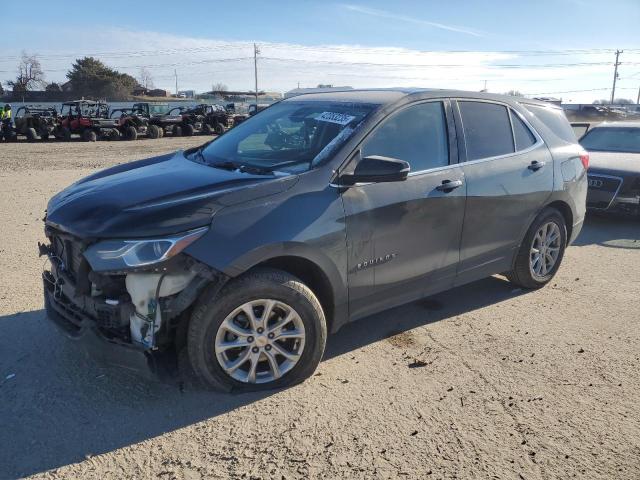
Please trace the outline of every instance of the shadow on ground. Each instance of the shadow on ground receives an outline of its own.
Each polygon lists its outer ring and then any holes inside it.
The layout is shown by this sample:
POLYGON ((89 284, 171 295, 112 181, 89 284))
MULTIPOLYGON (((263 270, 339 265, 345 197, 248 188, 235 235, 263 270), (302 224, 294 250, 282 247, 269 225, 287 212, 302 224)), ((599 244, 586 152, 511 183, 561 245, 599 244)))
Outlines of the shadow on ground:
MULTIPOLYGON (((104 368, 85 358, 76 345, 63 338, 45 318, 43 309, 0 317, 0 446, 0 478, 25 476, 81 461, 88 455, 109 452, 207 419, 211 419, 244 405, 248 405, 274 393, 231 395, 200 391, 180 390, 177 386, 146 381, 121 371, 104 368)), ((345 326, 339 333, 329 338, 325 359, 336 357, 395 334, 506 300, 523 293, 502 279, 492 277, 425 300, 391 310, 345 326)))
POLYGON ((582 230, 579 236, 574 243, 575 246, 579 246, 596 245, 613 248, 640 249, 640 218, 636 217, 628 217, 597 215, 592 214, 587 216, 582 230))

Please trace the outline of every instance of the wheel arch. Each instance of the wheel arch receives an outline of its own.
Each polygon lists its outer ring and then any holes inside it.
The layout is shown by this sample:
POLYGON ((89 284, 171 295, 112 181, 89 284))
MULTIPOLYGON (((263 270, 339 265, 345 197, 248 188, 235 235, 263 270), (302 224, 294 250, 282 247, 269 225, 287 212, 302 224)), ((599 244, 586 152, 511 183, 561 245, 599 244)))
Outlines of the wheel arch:
POLYGON ((561 200, 557 200, 552 202, 545 206, 545 208, 553 208, 559 211, 565 220, 566 228, 567 230, 566 234, 567 242, 572 238, 573 222, 573 213, 570 206, 565 202, 561 200))
POLYGON ((262 267, 268 267, 284 271, 300 279, 317 297, 323 309, 327 323, 327 328, 330 332, 333 324, 335 304, 334 293, 329 279, 324 271, 315 263, 303 257, 295 256, 279 256, 264 261, 251 268, 250 270, 262 267))
POLYGON ((566 232, 567 243, 571 237, 573 226, 573 214, 570 206, 564 200, 554 200, 548 203, 547 203, 534 214, 520 235, 520 240, 513 252, 513 256, 511 262, 512 266, 515 265, 517 254, 530 228, 541 213, 548 208, 553 208, 559 211, 565 221, 567 232, 566 232))
POLYGON ((297 277, 311 289, 318 298, 325 314, 328 331, 334 332, 346 321, 347 309, 347 287, 335 264, 328 258, 307 245, 288 242, 284 245, 264 247, 252 252, 235 262, 232 271, 227 271, 231 277, 240 275, 256 268, 266 267, 279 269, 297 277))

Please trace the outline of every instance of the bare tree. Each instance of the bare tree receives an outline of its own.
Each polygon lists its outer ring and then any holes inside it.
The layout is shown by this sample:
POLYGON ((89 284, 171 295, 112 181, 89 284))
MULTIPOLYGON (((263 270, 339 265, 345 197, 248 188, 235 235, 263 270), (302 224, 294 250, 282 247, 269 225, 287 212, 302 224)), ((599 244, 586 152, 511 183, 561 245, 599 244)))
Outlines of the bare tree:
POLYGON ((29 55, 26 51, 22 52, 21 60, 18 66, 18 74, 15 81, 10 81, 6 83, 15 91, 20 91, 25 92, 39 87, 41 88, 46 85, 44 78, 45 76, 36 54, 29 55))
POLYGON ((141 67, 139 71, 139 75, 137 79, 140 85, 146 89, 154 89, 154 84, 152 76, 149 70, 145 67, 141 67))
POLYGON ((218 83, 214 83, 212 86, 212 91, 215 92, 223 92, 228 90, 228 86, 224 84, 219 82, 218 83))

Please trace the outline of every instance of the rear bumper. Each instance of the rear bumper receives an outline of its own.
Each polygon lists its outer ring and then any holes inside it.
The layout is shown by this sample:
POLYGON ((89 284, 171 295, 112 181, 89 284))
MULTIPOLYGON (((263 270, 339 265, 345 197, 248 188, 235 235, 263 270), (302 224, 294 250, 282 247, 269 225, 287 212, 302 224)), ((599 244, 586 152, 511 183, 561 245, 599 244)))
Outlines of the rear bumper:
POLYGON ((584 222, 584 218, 577 222, 572 226, 571 235, 570 239, 569 237, 568 245, 574 244, 573 243, 579 235, 583 227, 584 222))
POLYGON ((78 309, 60 293, 56 294, 54 286, 47 280, 43 278, 45 310, 47 317, 65 337, 78 344, 87 355, 103 365, 115 366, 133 371, 137 374, 150 378, 156 378, 157 370, 151 352, 119 340, 106 337, 98 328, 94 319, 89 317, 78 309))

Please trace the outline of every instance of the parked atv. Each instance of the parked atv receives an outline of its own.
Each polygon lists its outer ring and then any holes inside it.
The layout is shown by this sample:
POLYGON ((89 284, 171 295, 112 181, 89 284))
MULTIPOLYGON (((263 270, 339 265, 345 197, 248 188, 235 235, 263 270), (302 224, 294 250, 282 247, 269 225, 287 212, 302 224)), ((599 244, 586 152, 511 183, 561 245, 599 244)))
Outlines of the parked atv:
POLYGON ((58 121, 58 111, 53 107, 29 106, 22 106, 17 110, 14 122, 15 135, 22 135, 26 137, 28 141, 35 141, 39 139, 46 140, 52 135, 58 121))
POLYGON ((204 134, 215 134, 220 135, 234 126, 234 116, 228 112, 225 108, 219 105, 201 105, 205 113, 205 119, 202 130, 204 134))
POLYGON ((180 106, 181 107, 175 107, 168 112, 171 115, 180 115, 181 119, 180 128, 181 134, 185 136, 191 136, 195 133, 200 133, 205 119, 203 114, 194 108, 188 108, 180 106))
POLYGON ((149 127, 148 135, 152 138, 162 138, 165 134, 170 133, 174 136, 182 136, 182 124, 183 120, 181 115, 173 115, 169 114, 169 105, 165 103, 156 103, 140 102, 133 104, 132 108, 147 119, 149 127), (156 128, 158 137, 152 136, 156 134, 156 128))
POLYGON ((120 138, 119 125, 119 120, 115 119, 109 118, 109 107, 106 103, 87 100, 79 100, 63 103, 60 116, 60 120, 54 132, 55 137, 66 141, 70 140, 72 134, 79 134, 83 141, 95 141, 98 139, 105 139, 114 140, 120 138))
POLYGON ((118 129, 120 133, 121 138, 132 141, 137 139, 139 135, 146 135, 150 138, 159 138, 159 128, 156 126, 150 126, 148 118, 143 113, 141 110, 132 108, 113 109, 110 114, 110 118, 117 118, 119 123, 118 129))

